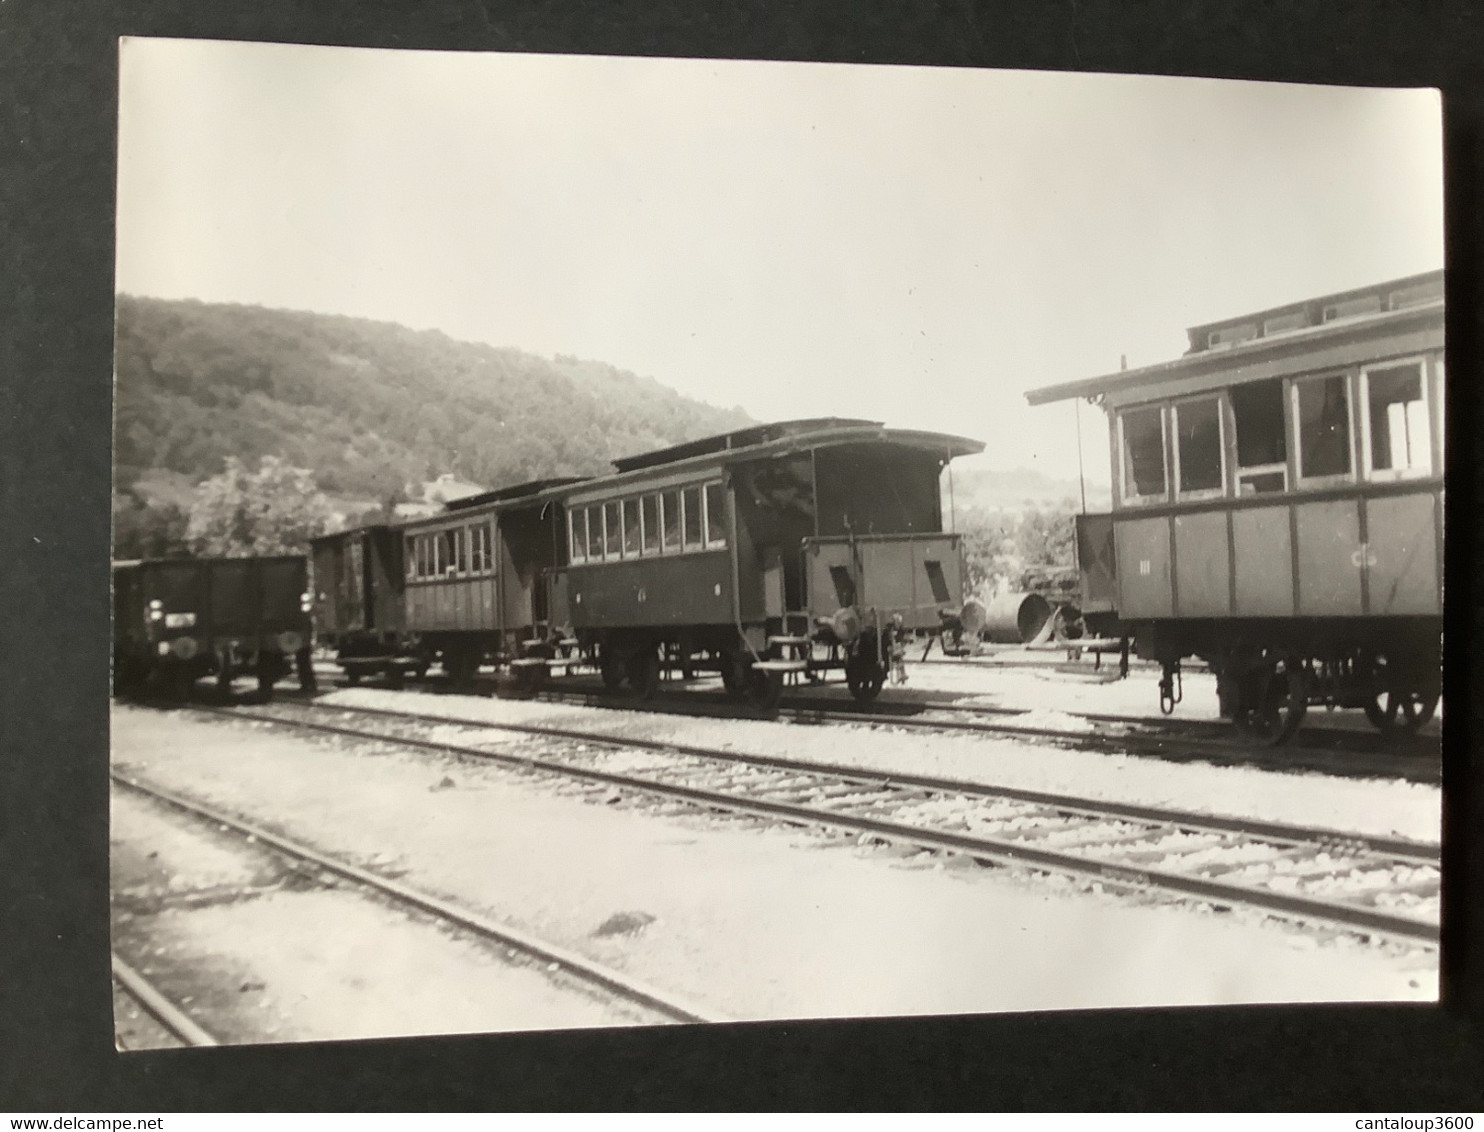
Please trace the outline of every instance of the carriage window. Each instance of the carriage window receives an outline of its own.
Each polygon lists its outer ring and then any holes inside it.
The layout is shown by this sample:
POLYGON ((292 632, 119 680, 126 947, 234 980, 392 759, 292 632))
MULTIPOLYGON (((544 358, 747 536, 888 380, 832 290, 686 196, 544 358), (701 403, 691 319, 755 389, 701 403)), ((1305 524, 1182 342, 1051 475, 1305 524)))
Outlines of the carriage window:
POLYGON ((670 490, 663 493, 661 497, 662 512, 661 519, 663 526, 663 551, 668 553, 680 550, 681 514, 680 494, 678 490, 670 490))
POLYGON ((705 485, 706 534, 706 546, 711 547, 726 546, 725 506, 723 485, 719 482, 705 485))
POLYGON ((703 546, 701 490, 698 486, 683 489, 684 526, 684 549, 689 550, 699 549, 703 546))
POLYGON ((588 553, 588 539, 586 525, 586 511, 580 507, 567 512, 571 533, 571 561, 576 562, 582 562, 586 560, 588 553))
POLYGON ((1284 492, 1287 488, 1287 453, 1281 377, 1233 386, 1229 392, 1236 432, 1238 494, 1284 492))
POLYGON ((1372 472, 1396 475, 1431 470, 1431 440, 1427 408, 1423 393, 1422 368, 1420 362, 1365 373, 1366 405, 1369 436, 1369 461, 1372 472))
POLYGON ((463 529, 456 528, 442 533, 445 546, 444 561, 444 572, 449 574, 466 573, 468 567, 466 542, 463 529))
POLYGON ((475 526, 468 529, 469 553, 469 567, 472 573, 479 574, 484 572, 488 567, 488 559, 486 545, 488 530, 485 526, 475 526))
POLYGON ((635 498, 622 501, 623 520, 623 553, 625 557, 637 556, 640 552, 641 536, 639 513, 639 500, 635 498))
POLYGON ((1333 376, 1296 382, 1294 388, 1298 424, 1300 479, 1307 479, 1348 475, 1351 470, 1349 412, 1345 376, 1333 376))
POLYGON ((605 532, 605 556, 609 559, 619 559, 621 551, 621 536, 620 507, 618 502, 614 501, 603 504, 603 517, 605 532))
POLYGON ((659 553, 660 530, 659 507, 659 496, 652 494, 643 497, 641 503, 642 529, 642 553, 646 555, 659 553))
POLYGON ((1218 398, 1206 398, 1199 400, 1180 403, 1173 408, 1177 442, 1178 489, 1181 494, 1221 492, 1224 486, 1223 471, 1223 447, 1220 417, 1220 402, 1218 398))
POLYGON ((1124 412, 1120 418, 1123 440, 1123 495, 1126 500, 1164 498, 1166 491, 1163 414, 1161 406, 1153 406, 1124 412))
POLYGON ((588 515, 587 520, 589 540, 589 560, 603 560, 605 550, 603 506, 598 503, 587 508, 588 515))

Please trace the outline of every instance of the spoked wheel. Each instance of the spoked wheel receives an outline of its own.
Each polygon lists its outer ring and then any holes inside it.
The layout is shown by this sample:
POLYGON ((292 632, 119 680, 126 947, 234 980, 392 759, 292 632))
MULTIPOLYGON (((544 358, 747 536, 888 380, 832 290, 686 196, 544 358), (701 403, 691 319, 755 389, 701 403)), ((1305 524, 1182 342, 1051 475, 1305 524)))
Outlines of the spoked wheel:
POLYGON ((1425 689, 1415 675, 1396 670, 1384 654, 1373 654, 1367 658, 1367 687, 1364 710, 1369 721, 1380 731, 1387 734, 1412 734, 1431 719, 1435 713, 1440 698, 1437 690, 1425 689))
POLYGON ((887 673, 886 669, 876 657, 872 649, 863 648, 847 661, 845 670, 847 685, 853 698, 860 703, 870 703, 877 697, 885 683, 887 673))
POLYGON ((749 702, 760 711, 769 712, 776 710, 780 701, 783 684, 782 674, 775 672, 754 670, 748 672, 747 694, 749 702))
POLYGON ((619 688, 625 677, 625 666, 618 656, 610 649, 605 647, 601 650, 599 665, 602 682, 606 690, 613 692, 619 688))
POLYGON ((1233 720, 1240 737, 1255 745, 1272 746, 1286 742, 1298 729, 1307 711, 1308 679, 1301 661, 1289 654, 1273 654, 1253 661, 1234 678, 1239 682, 1233 720))
POLYGON ((657 651, 651 647, 645 647, 630 655, 624 666, 629 685, 631 696, 638 700, 645 701, 653 698, 658 689, 660 678, 660 661, 657 651))

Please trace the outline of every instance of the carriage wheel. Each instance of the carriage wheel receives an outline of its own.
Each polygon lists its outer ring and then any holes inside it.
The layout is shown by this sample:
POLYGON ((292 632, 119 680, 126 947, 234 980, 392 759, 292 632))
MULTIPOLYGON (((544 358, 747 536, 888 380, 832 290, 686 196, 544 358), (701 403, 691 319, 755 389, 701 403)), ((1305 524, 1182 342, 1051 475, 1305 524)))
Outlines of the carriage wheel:
POLYGON ((611 692, 616 691, 622 683, 625 677, 625 666, 616 653, 605 645, 600 651, 599 666, 601 679, 605 689, 611 692))
POLYGON ((637 700, 646 701, 653 698, 658 689, 660 678, 660 661, 657 651, 652 647, 644 647, 630 655, 624 666, 630 689, 631 696, 637 700))
POLYGON ((1381 732, 1387 734, 1413 734, 1434 716, 1440 697, 1437 691, 1423 690, 1416 679, 1405 680, 1402 672, 1394 672, 1384 654, 1372 654, 1366 659, 1367 675, 1367 690, 1363 707, 1368 720, 1381 732))
POLYGON ((455 689, 466 690, 472 688, 479 664, 479 657, 472 651, 460 649, 449 653, 445 653, 444 660, 445 669, 455 689))
POLYGON ((1301 661, 1289 654, 1279 654, 1256 661, 1234 677, 1238 683, 1238 697, 1232 719, 1240 735, 1254 745, 1274 746, 1285 742, 1296 732, 1307 710, 1308 680, 1301 661))
POLYGON ((522 666, 517 681, 522 690, 533 694, 544 688, 548 680, 549 672, 547 666, 522 666))
POLYGON ((783 684, 782 674, 775 672, 751 670, 748 675, 747 693, 750 703, 760 711, 769 712, 775 711, 780 701, 783 684))
POLYGON ((743 694, 746 689, 745 677, 736 661, 731 657, 726 657, 722 659, 721 670, 721 677, 724 688, 728 693, 735 696, 743 694))
POLYGON ((234 673, 230 657, 224 652, 217 654, 216 684, 220 693, 223 697, 230 697, 234 677, 234 673))
POLYGON ((269 661, 260 659, 257 668, 258 690, 258 700, 262 703, 267 703, 271 701, 274 687, 278 676, 277 666, 269 661))
POLYGON ((195 674, 187 665, 183 664, 169 666, 166 676, 166 687, 169 698, 181 702, 187 702, 191 697, 195 682, 195 674))
POLYGON ((886 669, 868 649, 863 648, 848 660, 845 669, 847 685, 855 701, 865 704, 872 702, 880 692, 884 685, 887 673, 886 669))
POLYGON ((301 690, 310 694, 316 694, 318 689, 317 678, 313 665, 313 657, 309 649, 302 649, 295 653, 295 667, 298 680, 301 690))
POLYGON ((731 695, 739 697, 751 697, 752 673, 748 657, 740 650, 722 652, 720 660, 720 673, 725 690, 731 695))

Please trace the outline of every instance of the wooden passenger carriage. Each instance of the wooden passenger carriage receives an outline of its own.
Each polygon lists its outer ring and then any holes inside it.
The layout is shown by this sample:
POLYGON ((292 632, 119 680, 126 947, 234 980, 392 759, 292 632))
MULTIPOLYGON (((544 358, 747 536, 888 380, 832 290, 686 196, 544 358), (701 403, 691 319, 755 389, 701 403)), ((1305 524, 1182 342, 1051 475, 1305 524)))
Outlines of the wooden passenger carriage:
POLYGON ((551 616, 599 663, 610 686, 625 680, 639 696, 651 694, 661 668, 719 671, 728 688, 771 703, 787 676, 815 679, 840 670, 856 697, 869 700, 880 691, 907 635, 938 630, 963 610, 963 572, 959 535, 943 533, 939 475, 953 457, 982 450, 978 442, 941 434, 887 429, 878 422, 826 418, 759 426, 616 462, 617 475, 575 485, 567 494, 566 562, 552 572, 551 616))
POLYGON ((1443 540, 1444 275, 1433 272, 1191 328, 1189 352, 1175 361, 1030 392, 1031 405, 1082 396, 1101 404, 1109 414, 1114 506, 1110 514, 1078 516, 1078 544, 1085 616, 1118 622, 1133 635, 1138 653, 1163 664, 1162 707, 1177 698, 1180 660, 1193 654, 1209 662, 1216 674, 1223 712, 1255 739, 1281 742, 1297 728, 1308 704, 1364 708, 1377 727, 1414 729, 1432 715, 1439 697, 1443 540))
POLYGON ((451 504, 439 515, 395 526, 377 525, 324 536, 312 542, 316 596, 315 615, 318 640, 337 648, 337 661, 351 681, 379 673, 398 683, 406 675, 418 676, 438 662, 458 684, 467 684, 482 662, 503 663, 521 655, 524 644, 543 633, 547 621, 545 571, 557 561, 563 510, 561 491, 572 479, 547 479, 467 497, 451 504))
POLYGON ((437 661, 461 684, 483 663, 508 664, 527 685, 580 664, 594 665, 611 688, 625 683, 639 697, 652 695, 663 670, 719 672, 729 689, 771 703, 786 680, 842 671, 856 696, 869 700, 880 691, 907 635, 937 631, 963 614, 963 573, 959 535, 943 533, 939 475, 951 458, 982 449, 975 441, 933 433, 886 429, 878 422, 826 419, 758 426, 615 462, 615 474, 590 480, 542 481, 461 500, 439 515, 401 526, 329 535, 314 544, 318 624, 350 677, 378 670, 397 677, 437 661))

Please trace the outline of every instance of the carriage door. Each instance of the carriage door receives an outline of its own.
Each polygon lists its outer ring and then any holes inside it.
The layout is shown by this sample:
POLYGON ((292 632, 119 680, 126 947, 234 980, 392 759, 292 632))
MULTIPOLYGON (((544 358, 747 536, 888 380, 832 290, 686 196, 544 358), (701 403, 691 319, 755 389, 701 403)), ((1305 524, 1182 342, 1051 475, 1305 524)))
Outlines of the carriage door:
POLYGON ((345 542, 345 552, 342 562, 342 575, 341 592, 348 617, 345 628, 349 630, 358 630, 370 627, 372 619, 365 599, 368 589, 365 578, 366 566, 363 537, 354 537, 345 542))
POLYGON ((338 591, 340 577, 341 539, 318 542, 313 548, 312 559, 312 582, 315 599, 313 603, 313 626, 316 634, 325 635, 337 633, 340 628, 340 605, 338 591))

